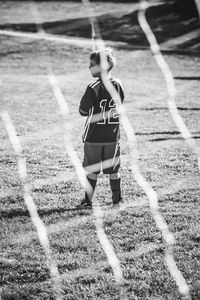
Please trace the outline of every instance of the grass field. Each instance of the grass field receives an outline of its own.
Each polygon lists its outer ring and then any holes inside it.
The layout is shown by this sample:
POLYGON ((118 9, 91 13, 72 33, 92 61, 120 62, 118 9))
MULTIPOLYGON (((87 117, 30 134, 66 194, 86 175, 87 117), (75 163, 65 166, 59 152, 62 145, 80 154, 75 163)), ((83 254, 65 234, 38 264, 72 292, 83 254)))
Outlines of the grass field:
MULTIPOLYGON (((114 280, 113 274, 98 240, 93 220, 92 212, 74 209, 83 197, 84 192, 78 181, 72 164, 67 156, 63 141, 61 118, 57 104, 47 78, 50 54, 53 68, 70 109, 70 116, 73 127, 73 143, 81 161, 83 156, 83 147, 81 136, 85 119, 79 116, 78 109, 80 99, 88 83, 92 81, 88 68, 88 56, 91 50, 79 47, 0 36, 1 58, 0 62, 1 76, 0 103, 1 110, 7 110, 11 116, 23 148, 23 152, 27 160, 28 179, 32 186, 32 195, 37 206, 39 214, 48 229, 50 244, 62 278, 63 299, 123 299, 114 280)), ((174 251, 174 257, 191 290, 192 300, 200 300, 199 243, 199 199, 200 195, 197 157, 183 140, 170 115, 166 102, 167 96, 165 82, 150 52, 146 51, 131 51, 115 47, 117 62, 113 75, 122 79, 126 96, 125 107, 137 137, 140 154, 139 164, 143 175, 158 193, 160 210, 176 240, 174 251)), ((107 177, 100 176, 97 188, 97 197, 105 213, 104 220, 105 231, 120 261, 125 281, 125 290, 129 299, 166 299, 175 300, 182 299, 175 283, 170 275, 164 260, 165 245, 152 217, 146 196, 133 179, 130 169, 129 149, 125 135, 122 129, 122 159, 123 165, 121 171, 124 205, 121 209, 112 209, 111 195, 107 177)), ((40 245, 23 199, 23 193, 17 169, 17 159, 10 143, 2 120, 0 118, 0 152, 1 248, 0 252, 1 278, 1 300, 11 300, 54 299, 52 285, 43 250, 40 245)), ((176 100, 179 111, 199 147, 200 129, 199 79, 200 57, 171 55, 164 55, 174 75, 178 94, 176 100)))

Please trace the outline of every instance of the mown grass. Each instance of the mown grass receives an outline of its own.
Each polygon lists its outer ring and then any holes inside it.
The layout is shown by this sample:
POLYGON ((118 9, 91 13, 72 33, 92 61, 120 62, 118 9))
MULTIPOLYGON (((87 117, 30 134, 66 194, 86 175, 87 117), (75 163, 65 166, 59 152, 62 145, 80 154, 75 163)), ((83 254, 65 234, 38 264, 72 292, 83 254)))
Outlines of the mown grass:
MULTIPOLYGON (((64 147, 59 109, 47 79, 48 65, 48 53, 51 58, 53 69, 59 80, 60 85, 70 108, 71 121, 73 125, 73 144, 81 160, 83 155, 83 146, 81 136, 84 120, 78 114, 78 107, 81 95, 91 79, 88 69, 88 57, 90 49, 28 41, 21 43, 18 39, 1 37, 1 50, 3 54, 0 64, 1 70, 1 110, 6 109, 10 114, 23 147, 23 152, 27 160, 28 179, 32 185, 32 194, 42 220, 48 229, 50 244, 62 278, 63 299, 123 299, 97 237, 92 214, 88 211, 78 211, 74 209, 83 197, 83 191, 64 147)), ((200 296, 199 277, 199 172, 197 162, 197 156, 182 139, 169 113, 166 102, 167 94, 164 80, 150 52, 120 50, 115 48, 118 63, 113 74, 122 79, 126 94, 126 109, 137 136, 140 153, 139 165, 144 176, 158 192, 160 209, 171 231, 175 233, 176 241, 174 253, 177 264, 191 288, 192 299, 198 300, 200 296)), ((125 135, 122 130, 122 157, 123 165, 121 171, 124 203, 128 205, 126 209, 116 210, 112 209, 108 178, 100 176, 97 188, 97 197, 105 211, 104 222, 105 231, 111 242, 120 261, 125 280, 124 288, 129 299, 181 299, 181 295, 164 262, 165 245, 152 217, 145 194, 137 185, 130 172, 130 164, 129 151, 125 135), (132 208, 130 202, 134 204, 132 208)), ((23 200, 23 193, 17 170, 17 161, 2 121, 0 121, 1 185, 1 299, 54 299, 52 285, 43 250, 40 245, 23 200)), ((189 80, 197 76, 200 62, 199 58, 172 55, 165 57, 175 76, 187 78, 187 80, 176 79, 176 83, 178 94, 176 99, 181 115, 196 139, 195 140, 199 147, 199 80, 189 80)))
MULTIPOLYGON (((46 1, 39 1, 36 3, 24 1, 14 1, 10 0, 5 2, 0 3, 1 11, 1 24, 18 23, 34 23, 35 21, 34 17, 32 13, 35 4, 40 14, 41 18, 43 22, 63 20, 69 19, 80 18, 86 18, 89 14, 88 9, 79 1, 61 1, 49 1, 47 4, 46 1)), ((133 3, 125 3, 121 2, 117 3, 113 2, 104 2, 102 6, 102 2, 91 2, 91 6, 96 15, 106 14, 115 12, 130 11, 137 6, 133 3)))

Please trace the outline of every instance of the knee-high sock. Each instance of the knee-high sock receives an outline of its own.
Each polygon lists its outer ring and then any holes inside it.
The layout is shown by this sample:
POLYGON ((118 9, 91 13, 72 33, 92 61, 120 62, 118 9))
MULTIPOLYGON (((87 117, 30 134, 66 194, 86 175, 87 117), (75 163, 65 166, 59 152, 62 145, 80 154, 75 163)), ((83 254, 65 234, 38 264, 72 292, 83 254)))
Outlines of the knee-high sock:
POLYGON ((110 179, 110 184, 112 192, 112 197, 113 203, 117 203, 121 201, 122 200, 121 193, 121 187, 120 182, 121 184, 121 178, 117 178, 119 179, 110 179))
POLYGON ((97 180, 91 179, 87 177, 88 180, 92 187, 92 192, 93 193, 89 194, 85 192, 85 200, 90 203, 92 203, 92 199, 94 192, 96 186, 97 180))

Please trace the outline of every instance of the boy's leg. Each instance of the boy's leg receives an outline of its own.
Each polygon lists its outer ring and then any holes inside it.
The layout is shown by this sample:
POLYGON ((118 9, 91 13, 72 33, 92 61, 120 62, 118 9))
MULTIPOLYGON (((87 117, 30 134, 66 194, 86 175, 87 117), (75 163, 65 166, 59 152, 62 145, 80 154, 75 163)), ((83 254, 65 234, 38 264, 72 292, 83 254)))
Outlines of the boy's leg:
POLYGON ((121 189, 121 179, 119 173, 114 173, 109 175, 110 179, 110 185, 112 192, 112 198, 113 204, 116 204, 120 202, 121 200, 122 202, 121 189))
POLYGON ((98 173, 99 175, 101 168, 101 156, 102 146, 94 145, 89 144, 85 143, 84 148, 84 155, 83 166, 87 172, 87 178, 92 188, 91 192, 89 193, 85 192, 85 197, 82 201, 80 207, 88 206, 92 207, 92 199, 96 185, 98 173))
POLYGON ((106 160, 110 159, 111 165, 109 168, 104 168, 103 173, 105 174, 109 174, 110 181, 110 185, 112 192, 112 196, 113 204, 117 204, 118 203, 122 200, 121 193, 121 181, 120 176, 118 172, 120 167, 120 144, 118 143, 116 143, 112 145, 105 145, 103 149, 103 155, 102 160, 106 160))
POLYGON ((94 191, 96 186, 97 180, 97 176, 99 175, 95 174, 89 174, 88 173, 87 178, 90 184, 92 189, 89 193, 87 192, 85 192, 85 197, 83 201, 84 203, 88 203, 88 205, 92 205, 92 198, 94 194, 94 191))

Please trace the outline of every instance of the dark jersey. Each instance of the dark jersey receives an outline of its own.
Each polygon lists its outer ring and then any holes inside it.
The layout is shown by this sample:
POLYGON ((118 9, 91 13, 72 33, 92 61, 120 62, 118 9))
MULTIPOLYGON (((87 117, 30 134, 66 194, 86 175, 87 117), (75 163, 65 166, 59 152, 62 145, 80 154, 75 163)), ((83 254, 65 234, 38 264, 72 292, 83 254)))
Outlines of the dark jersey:
MULTIPOLYGON (((87 116, 83 138, 84 142, 100 144, 105 143, 113 143, 118 141, 120 137, 120 120, 119 116, 116 111, 115 103, 111 96, 104 86, 102 81, 98 80, 96 82, 89 85, 88 86, 80 102, 79 111, 82 116, 87 116)), ((119 80, 114 78, 110 78, 111 81, 117 92, 119 93, 122 103, 124 99, 124 93, 119 80)))

